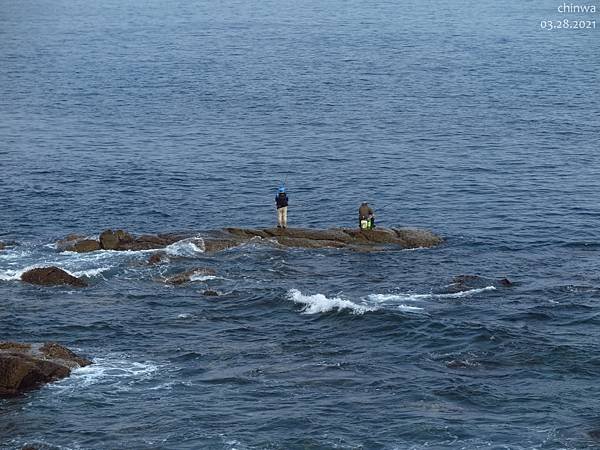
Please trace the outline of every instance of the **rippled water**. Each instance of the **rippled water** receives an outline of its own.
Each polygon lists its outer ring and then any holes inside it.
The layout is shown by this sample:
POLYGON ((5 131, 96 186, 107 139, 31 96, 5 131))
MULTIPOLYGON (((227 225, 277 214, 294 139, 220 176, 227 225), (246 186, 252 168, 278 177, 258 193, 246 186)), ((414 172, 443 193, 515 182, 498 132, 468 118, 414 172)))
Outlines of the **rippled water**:
POLYGON ((356 1, 166 2, 4 1, 0 16, 0 240, 16 244, 0 254, 0 340, 59 341, 96 361, 67 379, 20 398, 0 401, 0 448, 19 448, 29 442, 45 449, 164 448, 280 449, 597 448, 600 423, 598 341, 600 277, 598 114, 599 30, 539 30, 539 20, 561 18, 553 1, 360 2, 356 1), (272 197, 280 180, 288 178, 290 226, 354 226, 357 206, 364 199, 374 205, 381 226, 420 226, 445 236, 441 248, 368 254, 334 250, 286 250, 254 243, 210 256, 183 244, 172 249, 171 263, 149 267, 146 252, 58 253, 51 244, 72 231, 92 235, 110 226, 135 232, 200 231, 229 226, 270 226, 276 221, 272 197), (22 284, 17 280, 25 268, 53 263, 91 281, 89 289, 42 288, 22 284), (214 267, 218 276, 175 287, 162 283, 165 277, 193 267, 214 267), (461 290, 451 283, 456 275, 479 275, 461 290), (203 296, 206 289, 219 291, 220 297, 203 296), (497 282, 506 276, 515 283, 507 287, 497 282))

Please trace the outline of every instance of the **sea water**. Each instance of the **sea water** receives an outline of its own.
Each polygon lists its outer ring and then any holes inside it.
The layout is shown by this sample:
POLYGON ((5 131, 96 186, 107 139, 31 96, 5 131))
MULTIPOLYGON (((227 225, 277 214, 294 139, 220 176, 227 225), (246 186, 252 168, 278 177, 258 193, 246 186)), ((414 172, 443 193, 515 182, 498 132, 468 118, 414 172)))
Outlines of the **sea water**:
POLYGON ((443 449, 560 449, 597 448, 600 423, 598 338, 600 285, 598 114, 600 29, 541 29, 541 21, 596 20, 594 14, 560 14, 560 2, 489 1, 467 2, 318 0, 243 2, 5 0, 0 13, 0 241, 15 244, 0 253, 0 339, 29 342, 58 341, 95 361, 69 378, 17 398, 0 400, 0 448, 17 449, 29 443, 44 449, 443 449), (367 253, 330 249, 283 249, 257 242, 209 255, 195 239, 168 247, 170 263, 146 266, 150 252, 60 253, 53 244, 71 232, 93 237, 106 228, 123 228, 132 233, 198 232, 230 226, 259 227, 275 225, 274 195, 282 179, 288 187, 290 227, 356 226, 358 205, 368 200, 381 227, 415 226, 430 229, 446 239, 439 248, 367 253), (89 281, 90 288, 42 288, 20 283, 20 275, 30 267, 56 265, 89 281), (218 273, 180 286, 164 285, 165 278, 194 267, 211 267, 218 273), (457 289, 455 276, 476 275, 475 283, 457 289), (218 298, 201 295, 207 289, 219 292, 218 298))

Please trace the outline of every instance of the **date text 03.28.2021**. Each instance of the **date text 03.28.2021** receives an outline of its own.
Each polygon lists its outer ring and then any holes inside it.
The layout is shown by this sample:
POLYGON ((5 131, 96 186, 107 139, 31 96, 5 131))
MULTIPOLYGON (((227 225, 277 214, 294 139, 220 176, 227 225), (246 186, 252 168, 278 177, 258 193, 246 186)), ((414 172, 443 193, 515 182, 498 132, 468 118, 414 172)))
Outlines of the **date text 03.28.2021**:
POLYGON ((562 20, 542 20, 540 23, 540 28, 546 30, 571 29, 596 29, 596 20, 574 20, 564 19, 562 20))

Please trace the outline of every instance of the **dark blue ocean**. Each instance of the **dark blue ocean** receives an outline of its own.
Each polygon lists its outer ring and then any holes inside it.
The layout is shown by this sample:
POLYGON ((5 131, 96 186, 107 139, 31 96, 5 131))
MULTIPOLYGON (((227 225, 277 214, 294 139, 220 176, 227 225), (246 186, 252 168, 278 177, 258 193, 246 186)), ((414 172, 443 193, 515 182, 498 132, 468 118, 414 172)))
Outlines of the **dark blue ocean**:
POLYGON ((0 2, 0 241, 13 245, 0 252, 0 339, 27 342, 57 341, 94 360, 93 366, 75 371, 71 377, 15 399, 0 399, 0 449, 19 449, 28 444, 44 449, 600 449, 600 201, 600 14, 558 13, 559 0, 359 1, 355 0, 163 1, 4 0, 0 2), (94 236, 106 228, 122 228, 134 233, 199 232, 230 226, 263 227, 275 225, 274 195, 281 180, 286 180, 290 201, 289 226, 319 228, 355 225, 358 205, 366 200, 374 207, 380 227, 413 226, 432 230, 446 239, 439 248, 366 253, 329 249, 285 249, 254 243, 210 255, 184 243, 170 247, 171 263, 147 267, 148 252, 59 253, 53 244, 71 232, 94 236), (90 281, 88 289, 27 286, 18 280, 24 269, 55 264, 90 281), (161 278, 198 266, 214 268, 218 274, 181 286, 164 285, 161 278), (541 20, 597 20, 599 29, 541 29, 541 20), (464 274, 479 277, 466 290, 452 291, 453 278, 464 274), (206 288, 220 292, 219 298, 201 295, 206 288), (496 282, 506 276, 514 283, 507 287, 496 282))

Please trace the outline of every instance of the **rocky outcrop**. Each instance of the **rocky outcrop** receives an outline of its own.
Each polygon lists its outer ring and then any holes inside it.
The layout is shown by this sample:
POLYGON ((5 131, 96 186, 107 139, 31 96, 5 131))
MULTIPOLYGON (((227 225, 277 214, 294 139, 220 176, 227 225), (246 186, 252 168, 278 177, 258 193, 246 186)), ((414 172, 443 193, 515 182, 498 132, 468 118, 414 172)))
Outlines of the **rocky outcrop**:
POLYGON ((77 287, 86 287, 88 283, 84 280, 73 276, 58 267, 47 267, 43 268, 35 268, 23 273, 21 276, 21 280, 28 283, 39 285, 69 285, 77 287))
POLYGON ((268 239, 286 247, 315 248, 347 248, 357 250, 380 250, 394 248, 408 248, 431 247, 441 243, 443 239, 426 230, 406 228, 396 229, 378 228, 373 230, 364 230, 344 228, 324 230, 312 229, 280 229, 276 228, 270 229, 250 229, 228 228, 225 230, 233 236, 247 240, 254 238, 268 239))
POLYGON ((38 387, 44 384, 64 378, 70 375, 72 368, 89 366, 92 362, 77 355, 65 347, 55 343, 37 344, 26 344, 10 342, 0 342, 0 396, 14 396, 38 387))
POLYGON ((118 230, 114 232, 110 229, 102 232, 99 237, 100 245, 102 249, 109 250, 118 250, 122 247, 133 242, 134 238, 128 233, 122 230, 118 230))
POLYGON ((57 249, 60 251, 71 251, 81 253, 90 252, 100 250, 121 250, 155 248, 160 248, 165 245, 161 245, 142 248, 146 242, 140 241, 139 248, 135 248, 134 239, 130 234, 122 230, 113 231, 109 229, 102 232, 97 240, 93 239, 89 239, 77 234, 72 234, 57 242, 57 249))
POLYGON ((164 281, 168 284, 178 285, 193 281, 193 277, 213 276, 216 274, 215 270, 210 268, 195 268, 185 272, 169 277, 164 281))
POLYGON ((56 242, 56 247, 58 251, 75 251, 73 247, 79 242, 86 239, 85 236, 73 233, 68 235, 64 238, 56 242))
MULTIPOLYGON (((427 230, 408 228, 377 228, 373 230, 362 230, 349 228, 321 229, 313 229, 291 228, 285 229, 271 228, 261 229, 227 228, 196 234, 185 233, 133 236, 121 230, 114 231, 106 230, 101 234, 97 244, 101 249, 120 250, 140 250, 161 249, 184 239, 192 239, 201 240, 203 250, 208 253, 221 251, 253 241, 280 245, 284 247, 315 248, 347 248, 359 251, 373 251, 397 248, 404 249, 408 248, 431 247, 439 245, 443 239, 427 230)), ((76 251, 90 251, 97 248, 94 244, 84 241, 73 241, 69 249, 76 251)))

